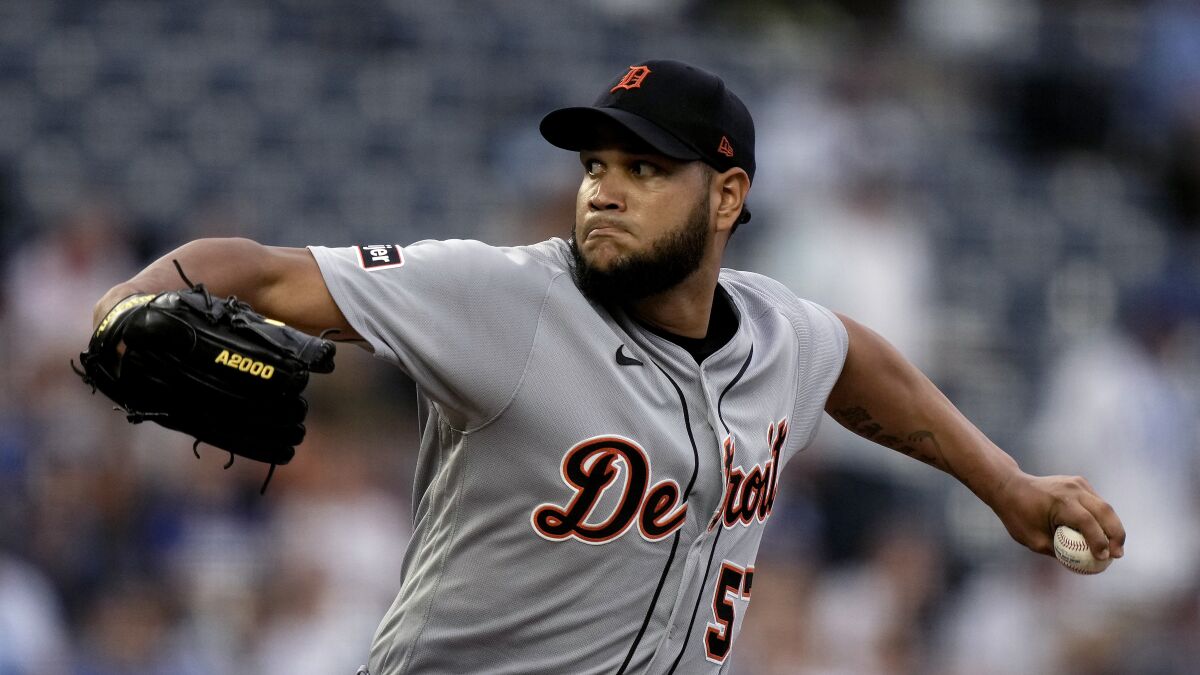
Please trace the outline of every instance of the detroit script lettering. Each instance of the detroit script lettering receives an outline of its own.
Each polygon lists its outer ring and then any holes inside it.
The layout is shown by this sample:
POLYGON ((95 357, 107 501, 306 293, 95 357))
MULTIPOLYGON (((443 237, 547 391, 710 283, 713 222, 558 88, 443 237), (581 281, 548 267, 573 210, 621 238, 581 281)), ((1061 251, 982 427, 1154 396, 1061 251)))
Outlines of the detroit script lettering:
MULTIPOLYGON (((542 537, 552 541, 575 540, 590 544, 603 544, 621 537, 636 524, 639 534, 648 541, 658 541, 670 535, 684 523, 688 507, 675 480, 663 479, 651 484, 652 472, 648 454, 637 442, 620 436, 607 435, 585 439, 566 452, 560 466, 562 481, 573 493, 566 505, 550 502, 541 504, 531 512, 531 526, 542 537), (620 498, 607 516, 596 512, 601 499, 610 490, 620 490, 620 498), (623 473, 615 466, 619 461, 626 468, 623 473)), ((735 465, 736 445, 731 435, 723 442, 725 486, 720 505, 709 526, 709 530, 721 522, 726 528, 765 522, 771 512, 777 491, 779 455, 787 437, 787 421, 783 420, 769 426, 767 437, 770 455, 766 461, 747 470, 735 465)))

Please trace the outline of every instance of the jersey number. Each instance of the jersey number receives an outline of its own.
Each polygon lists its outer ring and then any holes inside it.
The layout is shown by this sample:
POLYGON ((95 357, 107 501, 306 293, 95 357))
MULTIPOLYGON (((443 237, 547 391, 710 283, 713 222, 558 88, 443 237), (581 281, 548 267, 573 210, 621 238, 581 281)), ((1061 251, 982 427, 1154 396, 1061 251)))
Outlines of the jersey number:
POLYGON ((732 643, 736 613, 732 600, 735 596, 748 601, 751 596, 751 590, 754 574, 754 566, 743 568, 728 561, 723 561, 717 579, 715 592, 712 603, 713 621, 708 623, 705 638, 706 660, 720 664, 724 662, 729 653, 732 643))

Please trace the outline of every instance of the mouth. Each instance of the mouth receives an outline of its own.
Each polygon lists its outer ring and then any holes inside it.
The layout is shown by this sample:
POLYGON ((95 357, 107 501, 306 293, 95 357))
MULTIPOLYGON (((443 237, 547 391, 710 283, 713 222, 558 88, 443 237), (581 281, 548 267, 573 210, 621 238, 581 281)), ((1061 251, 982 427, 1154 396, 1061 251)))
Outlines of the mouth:
POLYGON ((614 221, 606 220, 602 220, 589 225, 584 237, 585 242, 589 241, 594 237, 613 237, 628 233, 624 227, 614 221))
POLYGON ((605 236, 611 237, 619 234, 623 232, 621 229, 608 226, 595 228, 588 232, 585 241, 589 241, 594 238, 607 237, 605 236))

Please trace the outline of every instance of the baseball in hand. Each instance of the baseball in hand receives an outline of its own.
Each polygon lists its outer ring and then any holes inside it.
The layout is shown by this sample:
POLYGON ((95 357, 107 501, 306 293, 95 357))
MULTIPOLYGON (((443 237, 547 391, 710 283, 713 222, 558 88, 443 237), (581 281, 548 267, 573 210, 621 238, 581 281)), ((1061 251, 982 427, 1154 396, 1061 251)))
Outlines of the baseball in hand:
POLYGON ((1083 535, 1074 529, 1064 526, 1059 526, 1055 531, 1053 539, 1053 546, 1056 557, 1067 568, 1079 574, 1096 574, 1105 570, 1112 563, 1112 558, 1097 560, 1091 552, 1083 535))

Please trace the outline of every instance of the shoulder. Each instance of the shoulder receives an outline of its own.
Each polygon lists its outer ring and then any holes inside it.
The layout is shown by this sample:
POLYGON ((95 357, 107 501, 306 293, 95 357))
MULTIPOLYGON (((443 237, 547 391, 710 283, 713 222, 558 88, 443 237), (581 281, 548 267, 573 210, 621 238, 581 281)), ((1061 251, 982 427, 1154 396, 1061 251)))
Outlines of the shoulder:
POLYGON ((563 239, 555 237, 539 243, 530 245, 505 248, 509 255, 523 263, 539 265, 555 275, 571 271, 572 259, 569 246, 563 239))
POLYGON ((809 305, 815 304, 799 297, 783 283, 765 275, 746 271, 722 268, 719 279, 729 292, 743 300, 749 309, 775 310, 790 316, 809 305))
POLYGON ((744 293, 754 296, 768 297, 774 299, 793 300, 798 299, 796 295, 782 283, 768 276, 753 272, 728 268, 722 268, 720 272, 720 280, 730 288, 735 288, 744 293))
POLYGON ((800 335, 809 335, 815 330, 820 333, 831 331, 844 335, 845 329, 840 320, 834 312, 816 303, 798 296, 784 284, 768 276, 752 272, 723 268, 719 279, 730 294, 735 297, 753 320, 760 320, 768 316, 775 316, 787 319, 800 335))

